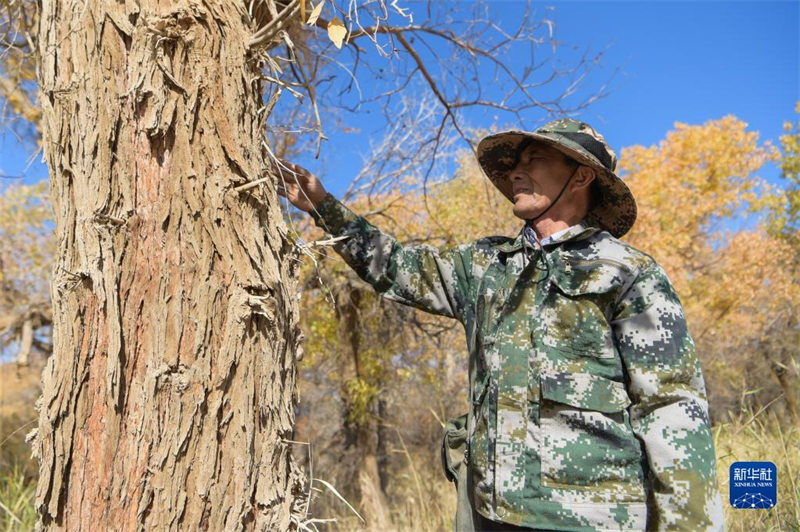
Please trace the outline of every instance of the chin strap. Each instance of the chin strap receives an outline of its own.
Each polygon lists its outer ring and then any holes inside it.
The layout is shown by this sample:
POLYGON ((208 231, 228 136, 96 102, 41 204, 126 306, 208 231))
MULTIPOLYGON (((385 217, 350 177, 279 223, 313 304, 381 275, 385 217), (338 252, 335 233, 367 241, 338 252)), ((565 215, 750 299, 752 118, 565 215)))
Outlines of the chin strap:
POLYGON ((534 218, 526 219, 525 227, 523 229, 523 239, 532 245, 536 249, 541 251, 535 262, 541 260, 544 264, 545 277, 549 276, 549 265, 544 255, 544 249, 534 227, 534 222, 540 218, 550 210, 560 199, 580 166, 579 164, 568 178, 561 190, 556 197, 547 208, 534 218))

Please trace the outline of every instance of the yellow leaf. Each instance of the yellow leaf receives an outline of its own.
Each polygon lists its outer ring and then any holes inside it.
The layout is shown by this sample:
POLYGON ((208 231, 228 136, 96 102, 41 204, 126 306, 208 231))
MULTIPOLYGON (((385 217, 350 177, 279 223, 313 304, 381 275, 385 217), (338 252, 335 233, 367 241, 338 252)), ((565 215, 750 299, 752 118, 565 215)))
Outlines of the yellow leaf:
POLYGON ((336 47, 340 49, 342 45, 344 39, 347 34, 347 30, 341 21, 338 17, 334 16, 333 20, 328 23, 327 30, 329 38, 333 42, 336 47))
POLYGON ((320 0, 318 4, 313 8, 307 22, 308 25, 312 25, 316 24, 316 22, 320 15, 325 2, 324 0, 320 0))

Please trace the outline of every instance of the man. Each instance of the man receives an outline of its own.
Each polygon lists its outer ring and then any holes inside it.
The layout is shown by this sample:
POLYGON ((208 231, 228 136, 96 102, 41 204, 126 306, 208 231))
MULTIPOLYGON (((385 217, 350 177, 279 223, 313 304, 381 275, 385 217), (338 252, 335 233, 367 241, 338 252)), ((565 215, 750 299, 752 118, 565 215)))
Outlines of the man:
POLYGON ((334 248, 361 277, 388 299, 461 320, 465 327, 469 352, 470 410, 466 420, 464 465, 455 463, 449 473, 458 479, 460 501, 456 530, 716 530, 724 528, 703 378, 679 301, 664 271, 647 255, 616 239, 632 228, 637 210, 631 191, 615 173, 616 157, 601 135, 585 123, 567 119, 551 122, 534 132, 509 131, 484 138, 476 150, 481 167, 497 188, 513 203, 513 213, 526 222, 517 238, 491 237, 441 252, 426 246, 403 246, 327 194, 317 178, 291 163, 279 191, 297 207, 311 213, 318 225, 341 239, 334 248))

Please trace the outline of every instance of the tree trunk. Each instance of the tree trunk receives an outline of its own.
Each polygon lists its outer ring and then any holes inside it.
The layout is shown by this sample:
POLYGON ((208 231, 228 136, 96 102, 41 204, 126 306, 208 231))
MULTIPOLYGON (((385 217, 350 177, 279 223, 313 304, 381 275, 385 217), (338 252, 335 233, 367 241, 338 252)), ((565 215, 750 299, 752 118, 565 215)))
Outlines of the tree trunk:
MULTIPOLYGON (((342 394, 345 399, 345 407, 343 424, 345 451, 355 458, 355 462, 346 472, 351 473, 345 481, 346 493, 350 496, 358 499, 361 510, 370 530, 387 530, 389 525, 388 506, 384 492, 381 488, 376 447, 374 405, 367 405, 368 412, 358 412, 356 419, 352 419, 352 398, 348 395, 353 391, 347 389, 346 383, 364 378, 363 369, 362 352, 360 342, 362 325, 360 318, 360 311, 363 299, 362 289, 349 282, 344 284, 337 296, 337 308, 339 312, 339 338, 344 351, 342 372, 345 384, 342 394)), ((365 408, 360 402, 357 408, 365 408)))
POLYGON ((289 459, 287 447, 294 421, 295 361, 298 339, 296 289, 282 217, 272 183, 238 192, 234 187, 269 174, 262 143, 264 118, 259 68, 246 46, 253 28, 244 2, 158 1, 42 0, 39 78, 45 156, 50 170, 58 249, 52 289, 54 352, 44 373, 38 433, 34 445, 41 464, 36 500, 41 527, 71 530, 287 530, 298 503, 303 480, 289 459))
POLYGON ((31 351, 33 344, 33 322, 30 317, 26 317, 22 326, 22 330, 19 351, 17 355, 17 363, 20 365, 28 365, 31 351))
POLYGON ((791 315, 782 330, 774 331, 770 336, 772 340, 766 349, 762 349, 772 372, 781 387, 786 408, 795 425, 800 424, 800 408, 797 395, 800 388, 797 382, 797 372, 792 370, 796 365, 796 358, 800 337, 797 320, 791 315))
POLYGON ((382 393, 377 400, 378 415, 377 436, 377 465, 379 481, 381 491, 384 495, 388 494, 391 478, 389 472, 389 431, 387 427, 389 413, 387 403, 382 393))

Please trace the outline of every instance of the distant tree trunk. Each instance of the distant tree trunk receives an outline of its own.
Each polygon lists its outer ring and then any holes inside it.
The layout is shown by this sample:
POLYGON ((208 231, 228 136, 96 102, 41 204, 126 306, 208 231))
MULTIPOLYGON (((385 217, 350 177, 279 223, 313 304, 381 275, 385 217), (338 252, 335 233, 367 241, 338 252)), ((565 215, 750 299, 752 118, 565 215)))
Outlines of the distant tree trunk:
MULTIPOLYGON (((369 414, 358 419, 351 419, 352 406, 348 401, 348 389, 342 393, 346 399, 343 425, 345 447, 349 448, 349 455, 356 459, 351 468, 345 468, 350 474, 346 482, 348 494, 357 498, 370 530, 387 530, 389 525, 388 506, 381 484, 379 470, 379 462, 376 451, 379 441, 376 435, 376 425, 374 413, 370 410, 369 414)), ((360 341, 362 325, 359 318, 360 307, 363 300, 362 288, 347 282, 337 296, 337 307, 340 313, 339 329, 340 341, 345 351, 342 373, 346 382, 363 378, 360 341)))
POLYGON ((269 174, 262 143, 264 117, 259 69, 246 47, 252 30, 246 2, 42 0, 41 7, 39 82, 45 155, 50 170, 58 249, 52 289, 54 352, 44 373, 38 433, 33 445, 41 463, 36 500, 41 527, 70 530, 287 530, 303 481, 289 459, 287 447, 294 421, 295 357, 298 341, 296 290, 285 229, 272 184, 237 192, 234 187, 269 174))
POLYGON ((388 417, 389 413, 387 403, 382 393, 378 398, 377 403, 378 415, 377 438, 377 466, 381 492, 385 495, 388 493, 391 478, 389 474, 389 431, 387 427, 388 417))
POLYGON ((798 393, 800 389, 797 380, 797 374, 791 370, 796 365, 795 361, 798 349, 798 341, 800 337, 797 320, 791 315, 781 329, 771 331, 769 342, 760 346, 760 350, 768 363, 771 371, 781 387, 784 402, 789 415, 795 424, 800 423, 800 406, 798 406, 798 393))
POLYGON ((21 365, 26 365, 29 363, 29 359, 33 343, 33 320, 26 317, 23 324, 22 329, 19 351, 17 355, 17 363, 21 365))

